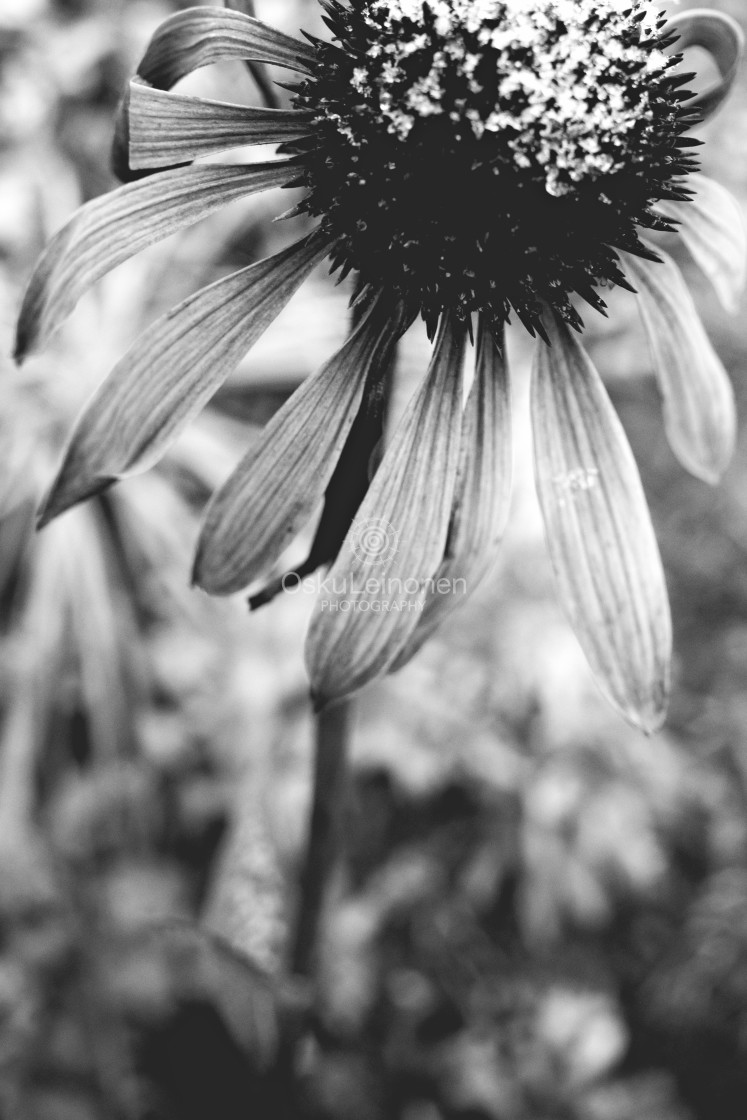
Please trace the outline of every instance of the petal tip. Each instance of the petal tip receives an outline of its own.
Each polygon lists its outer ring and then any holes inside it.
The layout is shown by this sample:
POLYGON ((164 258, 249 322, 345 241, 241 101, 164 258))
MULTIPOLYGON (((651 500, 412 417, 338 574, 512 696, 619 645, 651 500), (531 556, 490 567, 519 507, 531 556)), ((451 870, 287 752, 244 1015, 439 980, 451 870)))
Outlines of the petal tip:
POLYGON ((682 466, 694 477, 710 486, 715 487, 719 485, 729 467, 733 457, 735 441, 734 428, 732 424, 731 433, 726 432, 720 434, 718 439, 707 450, 710 454, 704 453, 697 457, 692 454, 690 448, 684 449, 672 440, 673 449, 682 466))
POLYGON ((712 468, 701 466, 697 472, 691 472, 702 481, 714 488, 719 485, 727 468, 727 464, 719 467, 712 468))
POLYGON ((670 696, 670 670, 668 664, 662 671, 661 678, 652 682, 641 682, 639 687, 632 686, 630 692, 626 695, 608 687, 597 677, 597 682, 604 697, 621 716, 634 728, 649 737, 660 731, 667 718, 670 696))
POLYGON ((315 681, 314 672, 310 671, 311 682, 310 695, 314 713, 318 715, 331 709, 343 702, 363 688, 363 684, 339 682, 337 687, 327 679, 323 681, 315 681))
POLYGON ((340 648, 338 643, 334 651, 338 656, 330 656, 328 645, 320 631, 318 617, 313 619, 306 636, 305 649, 305 664, 310 683, 310 692, 315 714, 321 712, 358 690, 361 685, 351 684, 349 660, 344 664, 339 657, 340 648))
POLYGON ((205 547, 202 534, 198 541, 191 570, 190 579, 190 586, 209 592, 211 591, 209 575, 206 570, 205 557, 205 547))
POLYGON ((88 479, 83 479, 67 467, 64 463, 47 496, 39 508, 36 523, 37 530, 41 530, 53 520, 71 508, 101 493, 118 480, 115 476, 98 476, 88 479))
POLYGON ((627 719, 645 735, 649 738, 661 730, 665 722, 668 708, 668 697, 661 706, 647 710, 624 713, 627 719))
POLYGON ((671 626, 667 622, 667 634, 665 641, 668 647, 667 653, 662 649, 658 672, 651 677, 640 681, 637 687, 633 685, 632 690, 625 697, 612 698, 613 703, 628 722, 648 737, 660 731, 666 720, 668 711, 671 691, 671 626))
POLYGON ((36 514, 35 527, 36 531, 38 532, 44 529, 54 518, 56 514, 46 502, 45 504, 40 507, 36 514))
POLYGON ((333 702, 321 693, 316 691, 312 686, 309 695, 312 708, 314 715, 320 715, 330 707, 333 702))
POLYGON ((241 580, 237 580, 235 575, 226 572, 220 556, 202 534, 197 545, 191 573, 191 586, 196 587, 213 596, 226 596, 241 590, 246 584, 241 580))
POLYGON ((39 336, 38 324, 35 324, 29 310, 28 301, 24 301, 17 322, 12 356, 15 363, 19 366, 35 351, 41 348, 42 342, 39 336))

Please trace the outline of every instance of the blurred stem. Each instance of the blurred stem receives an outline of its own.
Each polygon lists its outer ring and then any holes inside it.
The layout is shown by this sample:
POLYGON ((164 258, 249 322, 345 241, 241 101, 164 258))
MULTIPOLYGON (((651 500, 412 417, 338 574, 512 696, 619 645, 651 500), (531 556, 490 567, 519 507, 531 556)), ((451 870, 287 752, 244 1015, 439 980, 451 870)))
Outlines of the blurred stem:
POLYGON ((328 888, 336 866, 341 846, 343 820, 347 804, 348 782, 348 746, 353 720, 353 702, 347 699, 323 711, 316 716, 316 747, 312 806, 308 842, 300 887, 300 902, 293 945, 292 966, 295 975, 311 979, 315 968, 320 928, 328 888))
POLYGON ((7 843, 22 842, 26 837, 32 818, 34 775, 36 760, 37 737, 35 733, 33 700, 27 682, 20 675, 16 687, 17 691, 6 714, 0 746, 0 849, 7 843))
POLYGON ((257 86, 263 101, 265 107, 273 109, 277 109, 281 108, 281 103, 274 85, 268 74, 266 67, 261 63, 247 61, 246 65, 250 72, 257 86))

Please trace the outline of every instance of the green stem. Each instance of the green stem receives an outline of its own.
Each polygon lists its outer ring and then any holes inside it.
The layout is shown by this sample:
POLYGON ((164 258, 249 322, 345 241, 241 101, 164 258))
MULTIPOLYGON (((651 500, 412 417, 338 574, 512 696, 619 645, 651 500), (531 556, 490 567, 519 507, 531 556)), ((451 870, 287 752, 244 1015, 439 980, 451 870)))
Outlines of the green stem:
POLYGON ((313 798, 308 842, 300 887, 300 900, 292 956, 292 967, 295 975, 308 978, 313 976, 316 961, 321 921, 328 887, 337 863, 341 845, 343 820, 347 804, 348 784, 348 743, 353 720, 353 705, 351 701, 343 701, 323 711, 317 716, 313 798))

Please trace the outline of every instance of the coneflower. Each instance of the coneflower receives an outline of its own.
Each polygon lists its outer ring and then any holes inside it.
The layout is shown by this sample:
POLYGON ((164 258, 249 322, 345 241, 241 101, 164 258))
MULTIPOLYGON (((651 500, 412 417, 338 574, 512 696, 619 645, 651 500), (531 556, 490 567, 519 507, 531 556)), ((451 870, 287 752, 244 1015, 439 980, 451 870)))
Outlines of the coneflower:
POLYGON ((42 521, 156 461, 326 255, 340 276, 355 276, 353 328, 344 346, 282 407, 208 506, 195 564, 195 581, 211 593, 228 594, 258 582, 254 603, 270 598, 279 583, 265 585, 286 547, 325 503, 310 556, 297 575, 330 563, 330 594, 316 606, 306 657, 318 706, 330 705, 407 660, 456 602, 454 582, 473 591, 494 561, 509 509, 511 448, 509 380, 505 361, 504 328, 515 317, 537 338, 532 395, 537 485, 560 596, 602 689, 628 719, 650 731, 663 720, 668 695, 671 625, 661 562, 632 453, 597 372, 581 345, 581 304, 604 311, 603 291, 618 285, 637 292, 661 389, 668 440, 686 469, 713 483, 730 460, 735 428, 732 391, 674 262, 648 239, 649 231, 677 231, 730 307, 743 283, 745 250, 738 209, 721 188, 694 173, 692 128, 718 105, 731 86, 743 39, 733 20, 700 10, 668 19, 645 0, 360 0, 350 5, 324 4, 331 40, 299 42, 238 11, 192 8, 173 15, 157 31, 132 82, 118 132, 120 169, 139 179, 84 207, 49 246, 29 286, 18 331, 18 355, 44 343, 89 285, 125 258, 241 195, 281 185, 304 188, 295 211, 316 220, 314 230, 289 248, 206 287, 151 326, 115 368, 81 415, 41 516, 42 521), (297 74, 288 109, 226 104, 169 92, 178 79, 200 66, 231 57, 286 67, 297 74), (397 341, 419 315, 434 341, 432 361, 370 478, 397 341), (693 97, 674 49, 702 45, 715 57, 721 76, 709 89, 693 97), (279 159, 239 166, 192 163, 199 157, 254 143, 281 145, 279 159), (375 543, 361 548, 361 527, 373 527, 375 543), (465 404, 464 367, 475 369, 465 404))

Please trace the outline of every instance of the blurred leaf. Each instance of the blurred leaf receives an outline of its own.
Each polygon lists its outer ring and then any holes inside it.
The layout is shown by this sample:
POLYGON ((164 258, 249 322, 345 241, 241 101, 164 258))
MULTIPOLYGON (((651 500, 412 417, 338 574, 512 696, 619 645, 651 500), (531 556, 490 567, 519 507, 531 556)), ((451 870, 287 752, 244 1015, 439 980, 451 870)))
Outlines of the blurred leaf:
POLYGON ((257 1069, 266 1068, 274 1058, 279 1040, 278 999, 271 980, 247 958, 232 949, 218 937, 195 926, 174 923, 164 927, 155 934, 171 976, 172 990, 177 1005, 189 997, 202 999, 215 1006, 235 1040, 257 1069))

